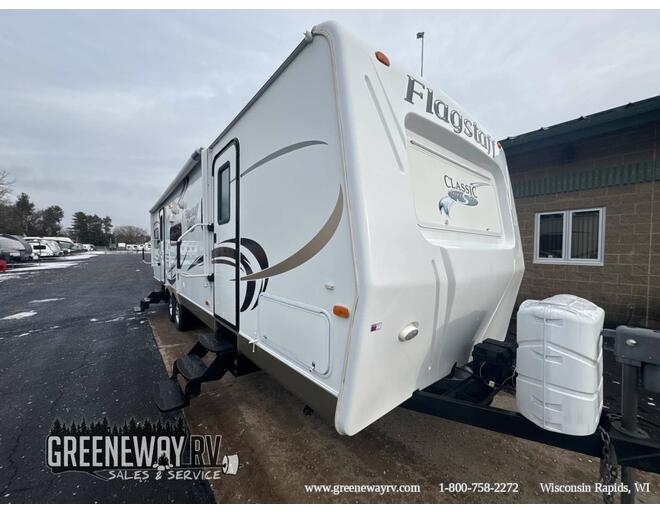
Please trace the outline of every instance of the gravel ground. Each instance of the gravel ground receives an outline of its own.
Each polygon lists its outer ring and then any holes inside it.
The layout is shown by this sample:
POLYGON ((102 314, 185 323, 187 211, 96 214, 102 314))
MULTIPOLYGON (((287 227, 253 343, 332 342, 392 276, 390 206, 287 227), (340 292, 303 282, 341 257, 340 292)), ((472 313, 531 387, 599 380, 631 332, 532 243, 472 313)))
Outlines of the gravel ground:
MULTIPOLYGON (((271 502, 294 503, 414 502, 435 503, 599 503, 603 497, 598 493, 549 493, 541 491, 541 483, 594 485, 599 478, 599 461, 574 453, 402 409, 396 409, 353 437, 339 436, 330 421, 321 419, 318 415, 303 416, 303 404, 262 371, 237 378, 227 374, 221 381, 204 384, 202 392, 185 411, 192 433, 223 435, 223 452, 238 453, 241 463, 238 473, 210 483, 218 502, 255 503, 271 502), (368 485, 418 485, 421 492, 365 493, 306 492, 306 485, 368 485), (517 483, 519 491, 502 493, 456 492, 465 484, 470 487, 474 484, 517 483)), ((177 332, 167 318, 164 307, 151 310, 149 319, 166 366, 171 369, 172 362, 194 343, 196 334, 204 330, 201 326, 190 332, 177 332)), ((660 499, 660 475, 640 473, 637 480, 649 483, 650 492, 637 497, 639 503, 657 503, 660 499)), ((507 394, 499 394, 494 405, 515 410, 515 399, 507 394)))

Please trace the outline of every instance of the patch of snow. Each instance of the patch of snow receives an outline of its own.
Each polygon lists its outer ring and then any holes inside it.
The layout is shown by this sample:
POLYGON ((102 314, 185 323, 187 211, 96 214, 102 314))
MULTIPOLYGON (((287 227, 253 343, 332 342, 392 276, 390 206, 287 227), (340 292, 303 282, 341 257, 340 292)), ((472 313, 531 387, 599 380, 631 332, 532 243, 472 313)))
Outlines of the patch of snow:
POLYGON ((28 311, 24 312, 21 312, 1 318, 0 320, 8 320, 21 319, 33 316, 37 314, 37 312, 35 311, 28 311))
POLYGON ((30 335, 30 332, 26 332, 28 333, 24 333, 17 336, 15 337, 19 337, 18 338, 30 335))
POLYGON ((86 253, 84 254, 69 255, 58 258, 61 260, 68 261, 77 261, 89 259, 94 257, 98 254, 92 254, 86 253))
POLYGON ((11 279, 19 278, 21 278, 14 274, 1 273, 3 274, 0 274, 0 282, 11 279))
POLYGON ((121 317, 119 317, 105 321, 105 323, 108 323, 120 321, 124 319, 124 318, 120 316, 121 317))
POLYGON ((25 265, 15 269, 9 270, 5 273, 21 274, 30 273, 47 270, 59 269, 63 269, 73 267, 78 265, 78 262, 54 262, 42 262, 38 264, 33 264, 25 265))
POLYGON ((95 318, 92 318, 88 321, 92 322, 96 322, 99 321, 95 318))
POLYGON ((65 298, 47 298, 49 299, 33 300, 27 303, 45 303, 63 300, 65 298))

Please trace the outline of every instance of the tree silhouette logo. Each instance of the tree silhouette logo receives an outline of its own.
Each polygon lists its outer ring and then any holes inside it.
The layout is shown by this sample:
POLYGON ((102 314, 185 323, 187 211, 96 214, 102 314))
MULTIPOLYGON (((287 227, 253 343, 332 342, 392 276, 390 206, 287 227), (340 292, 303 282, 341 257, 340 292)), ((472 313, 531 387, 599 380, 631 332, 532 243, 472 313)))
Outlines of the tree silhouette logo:
POLYGON ((176 475, 175 471, 182 470, 215 470, 216 474, 236 474, 239 464, 238 455, 227 456, 220 453, 222 435, 191 435, 182 416, 172 422, 144 420, 140 422, 132 418, 121 425, 111 424, 105 417, 100 421, 94 421, 88 424, 86 420, 78 422, 63 423, 59 419, 55 420, 46 438, 46 456, 48 468, 55 473, 72 471, 85 472, 104 478, 103 473, 111 473, 111 480, 123 474, 113 472, 127 470, 141 473, 140 477, 147 478, 152 471, 165 472, 176 475))

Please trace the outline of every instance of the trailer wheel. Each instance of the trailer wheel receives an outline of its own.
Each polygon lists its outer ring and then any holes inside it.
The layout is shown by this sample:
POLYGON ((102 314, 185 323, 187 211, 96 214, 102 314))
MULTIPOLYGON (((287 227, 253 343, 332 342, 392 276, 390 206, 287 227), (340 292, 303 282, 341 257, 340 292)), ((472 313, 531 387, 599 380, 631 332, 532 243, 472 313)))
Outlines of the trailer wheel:
POLYGON ((188 310, 178 302, 175 302, 174 317, 174 322, 177 330, 182 331, 187 331, 189 324, 190 314, 188 310))
POLYGON ((175 316, 176 300, 174 296, 175 295, 171 293, 169 294, 168 305, 168 310, 169 320, 173 322, 175 321, 175 316))

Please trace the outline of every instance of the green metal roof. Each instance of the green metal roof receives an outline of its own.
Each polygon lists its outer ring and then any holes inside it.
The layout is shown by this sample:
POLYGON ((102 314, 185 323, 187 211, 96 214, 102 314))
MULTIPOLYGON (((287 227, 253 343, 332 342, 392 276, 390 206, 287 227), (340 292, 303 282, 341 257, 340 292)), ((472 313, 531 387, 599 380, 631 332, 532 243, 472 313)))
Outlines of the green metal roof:
POLYGON ((522 179, 517 178, 512 181, 512 186, 515 198, 577 191, 626 185, 660 180, 660 161, 641 161, 624 165, 592 169, 575 170, 570 173, 559 171, 552 174, 541 176, 528 176, 522 179))
POLYGON ((545 147, 563 144, 619 130, 637 127, 660 120, 660 95, 651 98, 631 103, 548 127, 543 127, 537 130, 519 135, 505 138, 500 142, 508 156, 523 153, 545 147))

